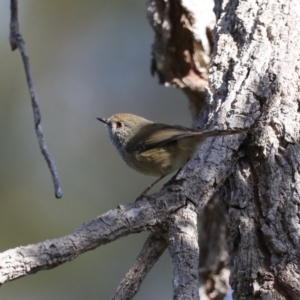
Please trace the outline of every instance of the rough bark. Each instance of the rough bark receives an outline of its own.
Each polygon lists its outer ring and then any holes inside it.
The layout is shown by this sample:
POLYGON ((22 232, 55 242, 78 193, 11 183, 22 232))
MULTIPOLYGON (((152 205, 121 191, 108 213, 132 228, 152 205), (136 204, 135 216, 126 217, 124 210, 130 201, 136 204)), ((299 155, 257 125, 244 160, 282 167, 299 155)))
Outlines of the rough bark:
POLYGON ((215 23, 215 19, 212 11, 213 5, 213 1, 211 0, 201 3, 201 1, 161 0, 148 0, 147 8, 149 21, 155 33, 154 42, 152 48, 152 61, 151 72, 158 75, 160 83, 167 86, 171 85, 180 88, 188 96, 191 115, 195 118, 199 113, 203 107, 206 94, 205 89, 208 85, 208 72, 213 46, 213 40, 211 31, 215 23))
POLYGON ((173 299, 180 300, 188 299, 195 300, 199 300, 199 275, 198 273, 199 257, 198 234, 197 229, 197 214, 193 204, 188 204, 187 206, 178 210, 171 220, 169 227, 169 251, 172 259, 173 269, 173 299))
POLYGON ((229 206, 230 230, 229 248, 231 277, 230 283, 234 291, 233 299, 300 299, 300 278, 299 274, 300 260, 299 235, 300 231, 299 220, 299 149, 299 81, 300 57, 299 36, 300 32, 299 1, 260 0, 262 1, 225 1, 218 7, 222 8, 216 29, 216 45, 212 67, 213 72, 211 80, 215 100, 212 105, 222 105, 224 97, 236 99, 225 113, 230 116, 234 110, 241 123, 249 124, 249 112, 258 117, 249 133, 244 145, 245 156, 237 163, 223 190, 223 195, 227 200, 229 206))
MULTIPOLYGON (((173 1, 151 0, 148 7, 148 18, 155 32, 155 38, 152 49, 152 68, 158 75, 161 83, 181 87, 189 98, 190 108, 193 119, 197 117, 203 107, 206 94, 204 90, 208 83, 209 66, 211 59, 213 44, 212 28, 215 24, 215 17, 213 13, 213 1, 173 1), (186 60, 187 53, 191 59, 186 60), (191 45, 198 45, 198 47, 191 47, 191 45)), ((229 273, 227 261, 227 250, 225 241, 227 237, 227 222, 226 211, 217 200, 209 203, 200 214, 199 238, 201 247, 199 273, 201 299, 223 299, 229 289, 229 273)))
MULTIPOLYGON (((278 299, 298 299, 299 282, 297 273, 299 268, 297 261, 299 254, 297 250, 299 232, 298 217, 298 145, 293 145, 299 141, 298 91, 299 71, 299 47, 296 40, 299 35, 299 4, 295 1, 258 1, 254 2, 232 1, 216 1, 215 10, 218 21, 214 34, 216 44, 212 64, 210 81, 212 94, 207 98, 206 105, 197 121, 199 125, 241 126, 250 128, 248 138, 243 144, 244 158, 240 160, 226 185, 227 189, 225 194, 229 205, 231 238, 229 244, 232 276, 231 281, 236 299, 256 297, 278 299), (246 206, 250 206, 250 213, 243 212, 246 206), (272 247, 266 253, 262 255, 266 249, 272 247), (282 220, 277 225, 276 220, 282 220)), ((168 31, 176 34, 175 29, 168 31)), ((212 162, 208 160, 205 165, 212 162)))

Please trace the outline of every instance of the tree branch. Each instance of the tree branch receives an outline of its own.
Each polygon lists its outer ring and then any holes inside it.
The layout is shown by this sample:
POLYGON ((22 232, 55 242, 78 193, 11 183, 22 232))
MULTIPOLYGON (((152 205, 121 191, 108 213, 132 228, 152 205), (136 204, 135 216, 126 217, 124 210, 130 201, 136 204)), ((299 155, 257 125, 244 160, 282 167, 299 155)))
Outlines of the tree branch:
POLYGON ((169 236, 169 251, 172 258, 173 270, 173 286, 174 292, 173 299, 195 299, 199 300, 199 273, 198 269, 199 265, 199 248, 198 241, 197 218, 197 214, 193 205, 189 204, 185 207, 180 209, 173 217, 170 223, 169 236))
POLYGON ((25 43, 19 31, 18 12, 18 0, 11 0, 11 11, 10 34, 10 41, 12 52, 18 48, 19 48, 23 62, 26 75, 27 82, 30 94, 33 112, 34 119, 35 129, 39 144, 40 149, 46 161, 51 173, 55 191, 56 198, 61 198, 62 194, 57 172, 55 164, 47 148, 45 140, 43 134, 41 123, 41 115, 36 94, 34 86, 28 57, 26 53, 25 43))
POLYGON ((115 295, 110 300, 129 300, 133 298, 138 291, 142 282, 148 273, 152 268, 167 247, 167 242, 165 238, 157 236, 155 233, 151 233, 144 245, 142 250, 136 260, 120 284, 115 295))
POLYGON ((46 270, 51 269, 74 259, 81 254, 87 251, 92 250, 101 245, 106 244, 126 235, 152 229, 156 226, 159 226, 161 221, 165 218, 165 214, 161 209, 159 216, 155 211, 159 211, 154 202, 150 201, 146 203, 145 197, 142 201, 143 205, 141 206, 137 203, 120 206, 98 217, 90 222, 84 224, 73 233, 66 236, 23 247, 18 247, 14 249, 8 250, 0 254, 0 285, 12 280, 28 275, 33 274, 41 270, 46 270))

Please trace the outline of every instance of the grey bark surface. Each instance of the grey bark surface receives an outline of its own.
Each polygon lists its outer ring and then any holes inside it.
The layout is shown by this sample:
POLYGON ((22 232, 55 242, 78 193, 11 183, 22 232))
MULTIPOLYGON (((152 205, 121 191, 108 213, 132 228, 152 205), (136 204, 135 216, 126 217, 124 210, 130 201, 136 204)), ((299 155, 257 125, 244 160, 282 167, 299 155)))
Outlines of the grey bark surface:
POLYGON ((300 231, 299 220, 299 122, 299 83, 300 55, 299 38, 300 30, 299 1, 271 1, 223 1, 218 7, 223 9, 219 13, 215 35, 217 39, 212 68, 211 84, 214 94, 213 106, 223 105, 224 96, 235 99, 226 111, 230 121, 234 119, 248 126, 252 124, 249 115, 256 120, 244 144, 245 156, 239 160, 221 192, 229 206, 230 239, 228 240, 231 276, 230 283, 234 291, 233 299, 300 299, 300 278, 299 274, 300 260, 299 235, 300 231))
MULTIPOLYGON (((215 24, 215 17, 213 13, 213 1, 172 1, 150 0, 148 8, 148 18, 155 32, 155 38, 152 50, 154 71, 157 73, 161 83, 182 88, 188 97, 190 110, 193 118, 197 117, 204 105, 204 100, 206 95, 205 88, 208 84, 209 67, 213 50, 213 42, 212 29, 215 24), (185 39, 181 38, 185 33, 185 39), (189 59, 185 59, 188 55, 189 59)), ((227 293, 229 288, 229 272, 227 260, 227 251, 226 242, 228 230, 226 210, 216 201, 212 201, 200 213, 199 237, 201 246, 199 271, 200 289, 200 299, 222 300, 227 293)))
POLYGON ((193 300, 199 300, 199 275, 198 273, 199 257, 198 232, 197 227, 197 214, 193 205, 189 204, 187 206, 178 210, 171 220, 169 228, 169 251, 172 259, 173 271, 173 299, 180 300, 188 299, 193 300))

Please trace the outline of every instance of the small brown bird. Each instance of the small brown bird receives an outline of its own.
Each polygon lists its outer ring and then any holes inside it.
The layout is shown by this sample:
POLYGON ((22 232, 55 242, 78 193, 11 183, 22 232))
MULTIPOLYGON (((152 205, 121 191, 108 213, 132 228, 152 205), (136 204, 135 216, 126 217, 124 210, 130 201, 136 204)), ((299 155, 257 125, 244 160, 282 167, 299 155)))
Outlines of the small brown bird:
POLYGON ((169 125, 161 123, 155 123, 141 117, 135 115, 124 113, 114 115, 108 119, 96 118, 100 121, 106 124, 108 129, 109 135, 112 143, 126 164, 135 170, 146 175, 159 178, 142 193, 141 196, 145 194, 159 181, 167 175, 183 167, 192 157, 198 145, 205 141, 207 137, 220 136, 243 133, 243 130, 211 130, 201 131, 177 125, 169 125))

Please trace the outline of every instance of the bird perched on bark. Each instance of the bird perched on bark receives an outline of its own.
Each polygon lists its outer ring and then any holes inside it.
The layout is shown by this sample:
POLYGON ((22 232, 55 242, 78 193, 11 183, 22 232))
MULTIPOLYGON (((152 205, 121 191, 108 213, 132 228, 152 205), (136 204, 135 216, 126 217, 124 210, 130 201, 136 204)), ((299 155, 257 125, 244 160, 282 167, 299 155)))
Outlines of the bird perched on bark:
POLYGON ((198 145, 203 143, 208 137, 229 135, 242 133, 242 130, 206 130, 202 131, 193 129, 178 125, 171 125, 160 123, 155 123, 139 116, 125 113, 120 113, 112 116, 108 119, 96 118, 107 126, 110 138, 112 143, 126 164, 138 172, 149 176, 160 177, 156 181, 145 190, 141 195, 143 195, 165 176, 183 167, 192 157, 198 145))

